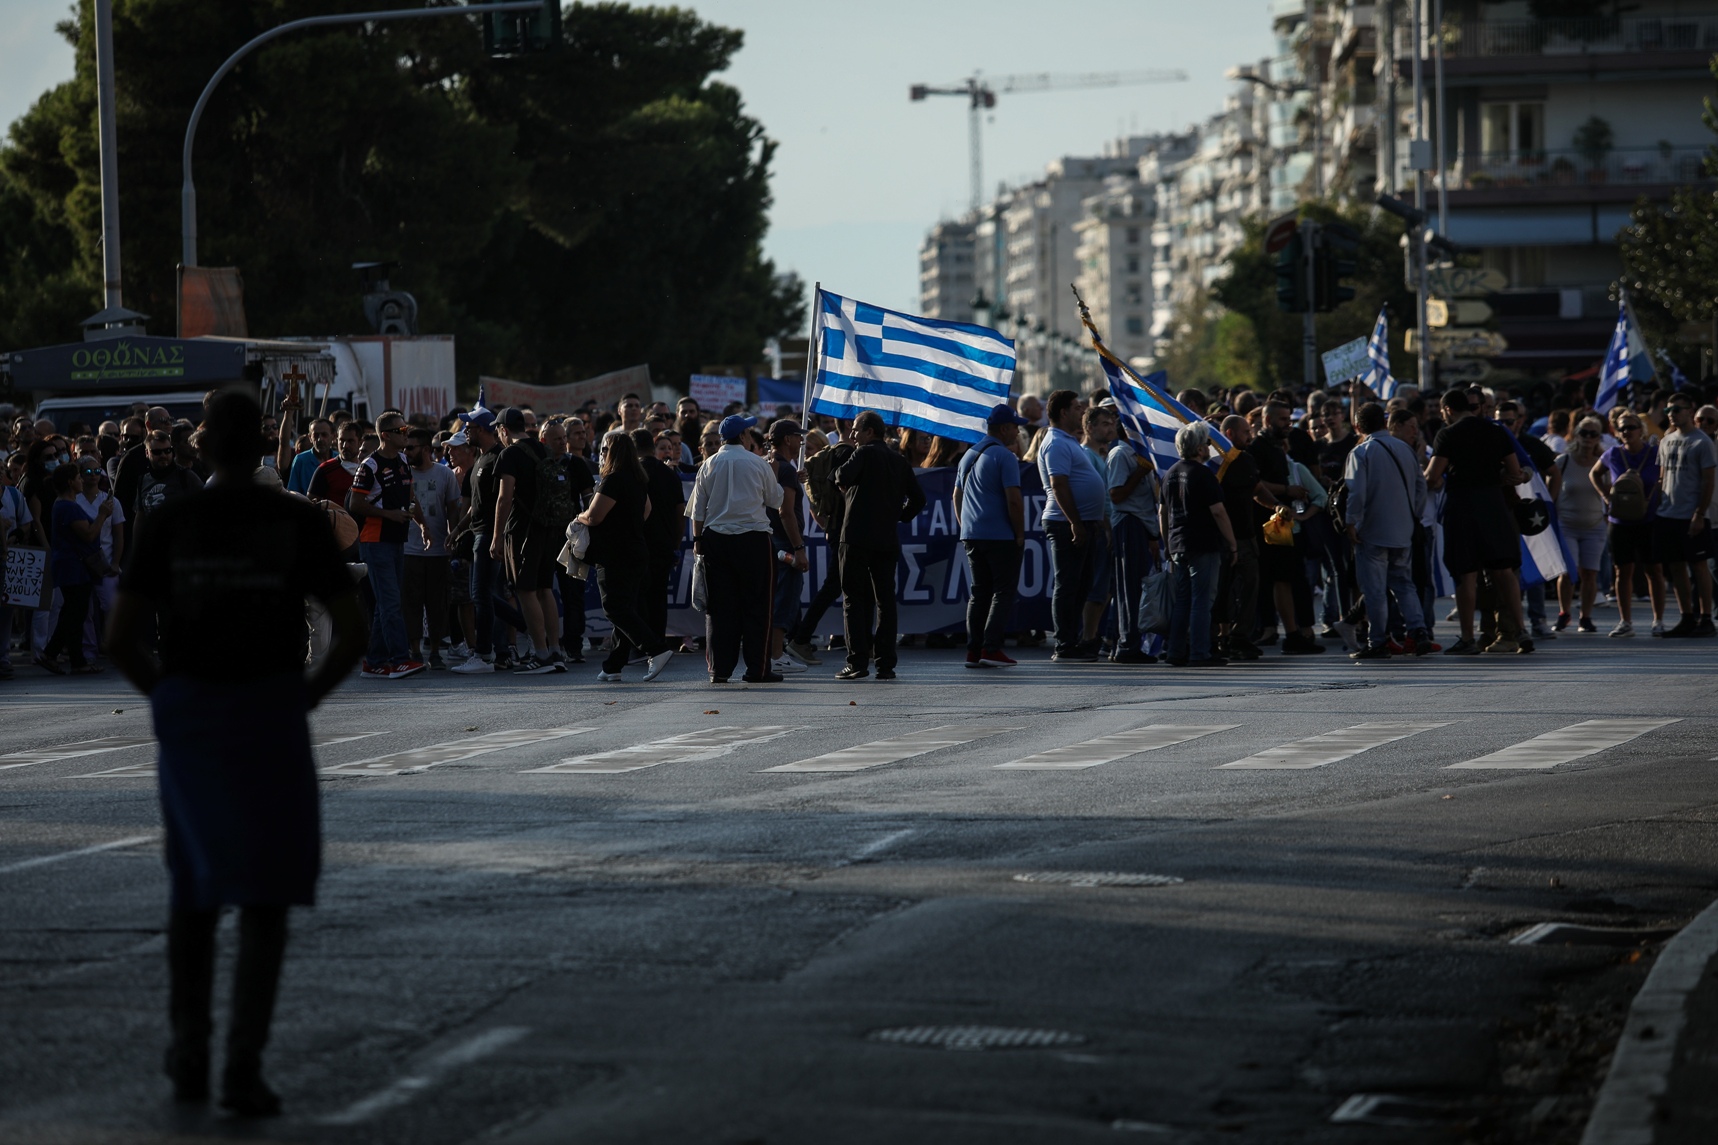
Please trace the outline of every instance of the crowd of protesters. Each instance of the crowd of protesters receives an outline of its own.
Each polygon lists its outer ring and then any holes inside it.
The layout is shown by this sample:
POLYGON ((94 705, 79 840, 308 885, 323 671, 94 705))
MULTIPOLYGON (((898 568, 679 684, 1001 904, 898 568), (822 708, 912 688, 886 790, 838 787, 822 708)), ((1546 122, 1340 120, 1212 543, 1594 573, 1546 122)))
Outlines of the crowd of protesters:
MULTIPOLYGON (((1610 636, 1634 635, 1637 600, 1649 603, 1653 637, 1713 636, 1711 569, 1718 411, 1699 390, 1647 392, 1601 416, 1572 392, 1536 427, 1522 403, 1475 385, 1425 397, 1406 384, 1386 403, 1355 386, 1308 394, 1182 391, 1177 398, 1198 416, 1175 436, 1177 463, 1164 470, 1131 441, 1108 394, 1062 390, 996 405, 977 444, 887 424, 874 412, 802 425, 785 406, 770 418, 626 396, 612 407, 553 413, 477 407, 435 421, 388 410, 369 421, 339 410, 298 430, 296 402, 263 419, 257 480, 304 498, 326 514, 371 616, 364 677, 395 680, 426 671, 555 675, 600 654, 600 682, 621 681, 629 665, 655 680, 679 653, 703 653, 711 681, 774 682, 822 663, 820 651, 840 650, 839 679, 894 678, 899 644, 965 645, 968 668, 1012 667, 1005 645, 1050 645, 1051 661, 1217 666, 1266 654, 1317 655, 1338 644, 1353 658, 1526 653, 1562 632, 1594 633, 1601 592, 1620 614, 1610 636), (897 632, 898 529, 926 504, 915 469, 953 468, 954 506, 972 585, 964 634, 897 632), (1028 524, 1020 477, 1027 464, 1038 469, 1050 580, 1049 630, 1019 630, 1013 620, 1028 524), (1564 544, 1568 575, 1522 587, 1521 531, 1536 532, 1528 478, 1536 473, 1564 544), (687 639, 668 631, 669 585, 688 531, 697 557, 694 593, 706 634, 687 639), (803 523, 815 523, 832 544, 825 576, 811 587, 803 523), (611 632, 592 638, 582 603, 593 577, 611 632), (820 649, 819 624, 839 599, 844 633, 820 649), (1455 611, 1436 616, 1440 585, 1456 598, 1455 611), (1218 460, 1213 429, 1234 447, 1218 460)), ((7 417, 0 543, 46 548, 51 589, 33 611, 12 607, 7 645, 49 673, 101 672, 103 626, 122 567, 153 512, 211 481, 196 425, 144 407, 95 427, 7 417)))

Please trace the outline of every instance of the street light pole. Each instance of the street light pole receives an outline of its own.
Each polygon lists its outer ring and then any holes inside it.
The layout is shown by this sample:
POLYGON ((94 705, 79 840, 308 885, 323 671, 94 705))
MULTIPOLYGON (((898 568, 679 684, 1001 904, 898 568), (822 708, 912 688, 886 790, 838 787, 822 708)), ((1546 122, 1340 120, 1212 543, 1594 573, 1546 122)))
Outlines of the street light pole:
POLYGON ((104 289, 104 309, 122 308, 121 247, 119 216, 115 76, 112 25, 112 0, 94 0, 95 47, 97 70, 101 216, 102 220, 101 240, 104 289))
MULTIPOLYGON (((1422 60, 1425 43, 1425 0, 1413 0, 1413 33, 1414 55, 1412 65, 1412 77, 1415 137, 1410 148, 1411 165, 1415 168, 1415 208, 1423 214, 1425 207, 1426 152, 1428 148, 1425 127, 1426 118, 1422 60)), ((1423 392, 1430 389, 1431 357, 1428 344, 1427 294, 1428 290, 1427 256, 1424 221, 1416 226, 1413 242, 1416 277, 1417 380, 1423 392)))
MULTIPOLYGON (((338 14, 309 17, 291 21, 261 33, 235 51, 217 70, 206 85, 193 108, 186 130, 182 156, 182 264, 187 267, 197 266, 196 197, 192 173, 194 139, 201 116, 214 90, 222 78, 247 55, 264 44, 289 32, 310 28, 420 18, 482 15, 543 10, 543 0, 511 0, 505 3, 338 14)), ((106 0, 97 0, 98 14, 106 0)))

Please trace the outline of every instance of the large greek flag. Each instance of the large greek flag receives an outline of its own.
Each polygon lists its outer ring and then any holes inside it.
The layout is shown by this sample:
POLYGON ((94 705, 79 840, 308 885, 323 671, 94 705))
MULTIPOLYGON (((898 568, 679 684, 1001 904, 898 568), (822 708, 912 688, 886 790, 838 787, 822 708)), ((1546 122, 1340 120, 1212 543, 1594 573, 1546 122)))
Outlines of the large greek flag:
POLYGON ((812 413, 850 419, 867 410, 877 411, 887 424, 974 443, 985 437, 989 412, 1009 396, 1016 361, 1013 342, 990 328, 904 314, 818 290, 814 305, 815 325, 813 342, 820 350, 807 406, 812 413))
POLYGON ((1363 380, 1381 401, 1388 401, 1396 396, 1398 383, 1391 373, 1388 346, 1387 308, 1381 307, 1373 333, 1369 340, 1367 350, 1371 368, 1363 380))
MULTIPOLYGON (((1127 428, 1129 443, 1136 452, 1151 458, 1161 474, 1180 461, 1174 443, 1175 435, 1183 425, 1202 420, 1169 393, 1166 374, 1161 371, 1142 378, 1107 354, 1099 354, 1119 418, 1127 428)), ((1218 430, 1206 422, 1212 447, 1208 462, 1213 471, 1219 471, 1233 450, 1232 443, 1218 430)))
POLYGON ((1595 402, 1595 410, 1601 414, 1608 414, 1626 394, 1631 380, 1631 358, 1629 346, 1629 324, 1626 308, 1620 304, 1618 319, 1602 370, 1600 387, 1595 402))

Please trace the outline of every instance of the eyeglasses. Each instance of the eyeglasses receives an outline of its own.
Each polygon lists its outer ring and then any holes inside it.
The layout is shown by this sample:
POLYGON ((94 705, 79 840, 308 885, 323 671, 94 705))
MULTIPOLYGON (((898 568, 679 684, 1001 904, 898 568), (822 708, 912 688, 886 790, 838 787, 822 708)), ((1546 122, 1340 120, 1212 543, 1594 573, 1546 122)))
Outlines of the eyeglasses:
POLYGON ((1583 431, 1579 431, 1577 435, 1582 438, 1599 438, 1601 435, 1596 431, 1585 430, 1583 431))
POLYGON ((173 450, 170 448, 152 449, 148 451, 148 455, 154 457, 169 457, 173 455, 173 450))
POLYGON ((1633 432, 1641 432, 1643 427, 1639 424, 1626 424, 1622 426, 1622 432, 1626 433, 1633 432))

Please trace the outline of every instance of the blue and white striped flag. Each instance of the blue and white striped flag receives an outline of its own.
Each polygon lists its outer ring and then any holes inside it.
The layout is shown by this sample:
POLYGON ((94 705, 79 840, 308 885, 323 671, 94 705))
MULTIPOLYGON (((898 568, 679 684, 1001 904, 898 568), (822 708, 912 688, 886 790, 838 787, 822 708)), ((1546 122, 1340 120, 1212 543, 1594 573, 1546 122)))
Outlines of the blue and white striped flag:
POLYGON ((1672 386, 1674 390, 1680 392, 1689 384, 1687 379, 1673 359, 1672 359, 1662 348, 1657 352, 1659 357, 1669 369, 1672 386))
POLYGON ((1558 577, 1568 574, 1572 565, 1567 547, 1563 540, 1560 523, 1547 487, 1523 444, 1511 433, 1521 470, 1528 480, 1515 487, 1516 496, 1541 500, 1550 516, 1550 525, 1538 534, 1520 537, 1522 561, 1519 575, 1522 587, 1553 583, 1558 577))
POLYGON ((1383 402, 1396 397, 1397 383, 1390 371, 1388 340, 1387 309, 1381 306, 1374 330, 1368 342, 1367 353, 1373 367, 1362 380, 1383 402))
POLYGON ((812 413, 851 419, 867 409, 877 411, 887 424, 974 443, 985 437, 990 410, 1008 398, 1016 363, 1013 341, 989 328, 904 314, 821 291, 814 303, 817 325, 813 341, 820 349, 809 405, 812 413))
POLYGON ((1601 414, 1608 414, 1626 394, 1631 378, 1628 314, 1625 307, 1619 304, 1619 314, 1615 330, 1607 352, 1601 375, 1601 383, 1595 402, 1595 410, 1601 414))
MULTIPOLYGON (((1180 460, 1174 442, 1176 432, 1184 425, 1203 420, 1168 393, 1166 374, 1161 371, 1142 378, 1100 349, 1100 358, 1119 417, 1128 430, 1129 443, 1136 452, 1151 458, 1160 473, 1165 472, 1180 460)), ((1209 466, 1218 472, 1235 448, 1219 430, 1207 423, 1212 449, 1209 466)))

